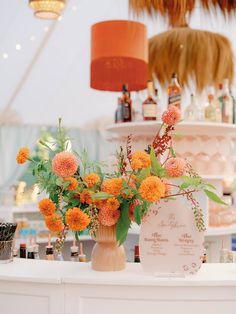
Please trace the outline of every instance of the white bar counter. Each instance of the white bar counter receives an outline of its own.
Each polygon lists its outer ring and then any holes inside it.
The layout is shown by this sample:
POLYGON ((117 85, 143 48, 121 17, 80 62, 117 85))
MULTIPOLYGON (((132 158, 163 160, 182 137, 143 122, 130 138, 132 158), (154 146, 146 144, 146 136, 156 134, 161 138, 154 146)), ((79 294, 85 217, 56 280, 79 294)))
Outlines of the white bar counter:
POLYGON ((119 272, 98 272, 91 270, 90 263, 58 262, 53 262, 33 260, 15 259, 13 263, 7 264, 0 264, 0 314, 7 314, 109 314, 142 314, 146 313, 183 314, 205 313, 210 314, 236 314, 236 264, 204 264, 198 274, 184 278, 159 278, 143 273, 140 264, 127 264, 126 270, 119 272))

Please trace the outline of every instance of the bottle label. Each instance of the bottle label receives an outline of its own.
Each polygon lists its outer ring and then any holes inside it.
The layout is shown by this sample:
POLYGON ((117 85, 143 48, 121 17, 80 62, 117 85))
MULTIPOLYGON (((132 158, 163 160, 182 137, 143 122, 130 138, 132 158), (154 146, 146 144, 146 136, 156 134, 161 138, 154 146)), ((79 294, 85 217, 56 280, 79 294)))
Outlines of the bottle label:
POLYGON ((144 105, 143 106, 143 115, 144 119, 146 117, 150 118, 155 117, 156 119, 157 113, 157 105, 155 104, 146 104, 144 105))
POLYGON ((181 94, 176 94, 178 95, 172 95, 171 97, 171 94, 168 98, 168 106, 172 106, 171 105, 178 107, 180 109, 181 98, 181 94))

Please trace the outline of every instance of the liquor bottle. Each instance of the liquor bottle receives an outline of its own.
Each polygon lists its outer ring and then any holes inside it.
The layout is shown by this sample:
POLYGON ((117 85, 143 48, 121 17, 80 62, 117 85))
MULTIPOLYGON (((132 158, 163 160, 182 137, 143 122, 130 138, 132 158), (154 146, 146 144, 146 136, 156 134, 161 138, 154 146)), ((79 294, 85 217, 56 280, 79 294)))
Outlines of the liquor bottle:
POLYGON ((233 124, 236 124, 236 102, 235 91, 234 89, 230 89, 230 94, 232 99, 233 107, 233 124))
POLYGON ((70 248, 71 253, 70 258, 70 260, 74 262, 78 262, 79 260, 79 248, 76 244, 76 240, 74 238, 73 243, 73 244, 70 248))
POLYGON ((220 82, 219 86, 218 90, 217 90, 215 102, 216 110, 216 122, 222 122, 222 115, 223 99, 223 84, 221 83, 220 82))
POLYGON ((55 260, 58 261, 64 261, 64 259, 62 253, 63 252, 56 252, 55 256, 55 260))
POLYGON ((181 108, 181 94, 182 90, 178 82, 177 78, 177 74, 175 73, 173 73, 170 85, 169 86, 167 91, 168 97, 168 106, 174 105, 175 106, 180 110, 181 108))
POLYGON ((32 245, 28 246, 27 251, 28 251, 27 256, 28 259, 35 259, 34 252, 34 247, 35 246, 32 245))
POLYGON ((86 255, 84 253, 83 248, 83 244, 84 243, 80 242, 80 251, 79 258, 79 262, 86 262, 86 255))
POLYGON ((157 120, 161 120, 161 107, 160 100, 158 92, 158 90, 156 87, 154 90, 154 101, 156 102, 157 106, 157 120))
POLYGON ((154 99, 153 98, 153 83, 152 81, 148 81, 147 86, 148 95, 147 99, 143 102, 142 107, 143 116, 143 120, 147 121, 156 120, 157 118, 157 105, 154 99))
POLYGON ((193 121, 197 120, 197 113, 196 100, 194 94, 191 94, 191 98, 190 105, 187 106, 184 113, 184 119, 187 121, 193 121))
POLYGON ((206 106, 205 109, 205 121, 212 122, 216 122, 216 107, 214 103, 214 89, 212 86, 209 91, 208 97, 208 101, 206 106))
POLYGON ((115 123, 120 123, 124 122, 123 119, 123 110, 122 101, 121 97, 118 97, 118 103, 117 108, 115 114, 115 123))
POLYGON ((136 121, 143 121, 142 108, 142 99, 140 97, 140 93, 138 92, 136 92, 136 96, 133 100, 133 120, 136 121))
POLYGON ((38 259, 40 259, 39 254, 39 245, 38 244, 34 244, 34 259, 40 260, 38 259))
POLYGON ((46 259, 52 261, 50 260, 54 260, 54 253, 53 246, 51 244, 51 236, 49 233, 48 240, 48 245, 46 247, 46 259))
POLYGON ((131 122, 132 120, 132 102, 130 98, 130 93, 128 91, 128 87, 125 83, 122 88, 122 95, 123 93, 121 100, 122 110, 122 114, 123 122, 131 122))
POLYGON ((222 121, 225 123, 233 123, 233 105, 232 98, 229 91, 228 80, 229 79, 225 79, 223 83, 223 90, 222 97, 223 95, 222 104, 222 121))
POLYGON ((136 263, 140 263, 139 247, 137 244, 134 248, 134 262, 136 263))
POLYGON ((20 246, 20 258, 26 258, 26 244, 25 243, 21 243, 20 246))

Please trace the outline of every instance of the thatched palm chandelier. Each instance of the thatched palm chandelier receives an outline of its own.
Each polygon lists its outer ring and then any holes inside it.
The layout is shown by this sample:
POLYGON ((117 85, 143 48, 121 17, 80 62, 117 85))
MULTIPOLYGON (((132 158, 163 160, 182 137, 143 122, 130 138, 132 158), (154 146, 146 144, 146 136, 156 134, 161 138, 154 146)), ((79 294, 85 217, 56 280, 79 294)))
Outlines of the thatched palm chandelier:
MULTIPOLYGON (((168 18, 170 26, 176 25, 176 23, 182 15, 191 14, 197 4, 197 0, 129 0, 129 6, 131 11, 138 15, 145 13, 151 16, 154 16, 158 14, 165 18, 168 18)), ((236 0, 199 0, 202 5, 202 9, 206 11, 215 13, 215 9, 218 9, 225 16, 226 16, 232 13, 236 10, 236 0)))
MULTIPOLYGON (((183 86, 188 85, 193 80, 198 91, 202 91, 206 86, 219 84, 223 79, 227 78, 232 82, 234 73, 233 54, 230 42, 227 38, 219 34, 206 31, 190 29, 186 21, 186 17, 190 15, 195 8, 196 0, 129 0, 131 10, 139 15, 146 12, 149 16, 154 16, 158 14, 169 20, 169 24, 174 28, 166 32, 156 35, 149 40, 149 71, 150 77, 156 77, 159 81, 161 85, 165 86, 170 79, 173 72, 178 73, 178 77, 180 82, 183 86)), ((236 10, 236 0, 200 0, 202 4, 202 9, 209 12, 218 8, 225 17, 236 10)))
POLYGON ((166 86, 173 72, 178 73, 178 78, 182 86, 188 85, 190 81, 194 81, 198 91, 202 91, 206 86, 213 85, 217 85, 227 77, 231 83, 233 79, 234 68, 233 59, 233 54, 230 42, 227 38, 219 34, 206 31, 196 30, 186 27, 178 27, 152 37, 149 41, 149 68, 150 76, 154 76, 157 78, 161 85, 166 86))
POLYGON ((64 9, 66 0, 29 0, 29 5, 34 11, 34 15, 39 18, 44 19, 55 19, 59 18, 63 9, 64 9))

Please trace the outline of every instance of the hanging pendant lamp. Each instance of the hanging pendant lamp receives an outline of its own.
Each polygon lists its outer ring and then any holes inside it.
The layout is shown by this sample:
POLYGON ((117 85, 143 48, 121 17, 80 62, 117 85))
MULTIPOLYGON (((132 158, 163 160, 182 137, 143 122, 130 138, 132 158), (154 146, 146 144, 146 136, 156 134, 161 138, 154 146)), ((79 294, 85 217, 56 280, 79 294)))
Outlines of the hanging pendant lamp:
POLYGON ((148 44, 146 27, 144 24, 132 21, 120 20, 114 20, 112 21, 106 21, 97 23, 92 26, 91 35, 91 75, 90 86, 95 89, 99 90, 114 91, 121 91, 123 83, 127 84, 130 91, 134 90, 137 91, 146 88, 146 84, 148 76, 148 44))
POLYGON ((56 19, 60 17, 61 15, 62 10, 64 9, 66 0, 29 0, 29 4, 30 8, 32 8, 36 17, 43 19, 56 19))

